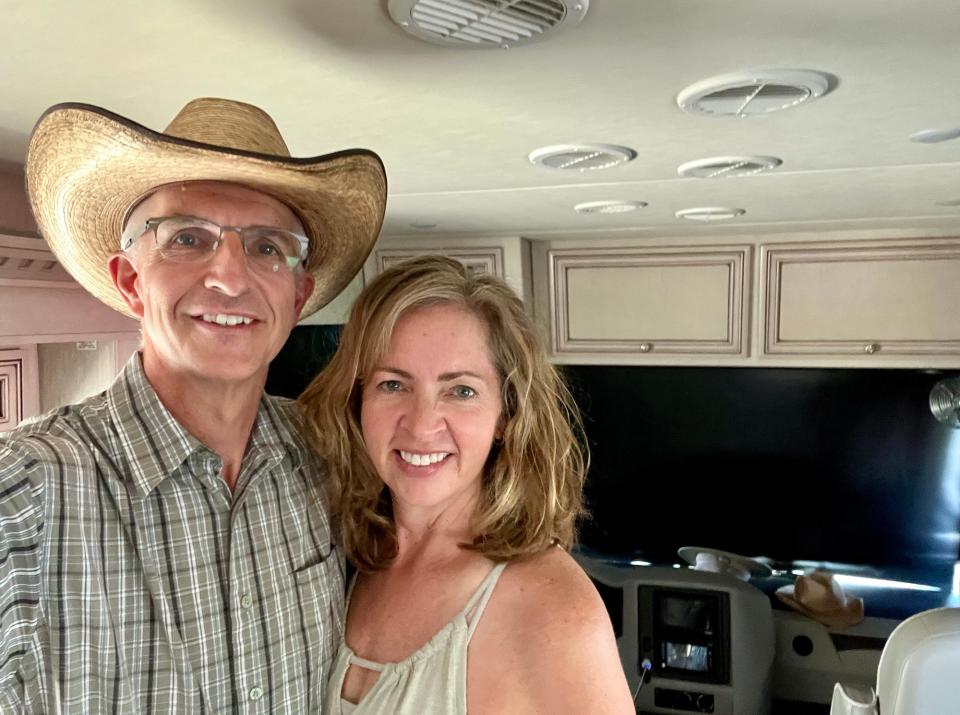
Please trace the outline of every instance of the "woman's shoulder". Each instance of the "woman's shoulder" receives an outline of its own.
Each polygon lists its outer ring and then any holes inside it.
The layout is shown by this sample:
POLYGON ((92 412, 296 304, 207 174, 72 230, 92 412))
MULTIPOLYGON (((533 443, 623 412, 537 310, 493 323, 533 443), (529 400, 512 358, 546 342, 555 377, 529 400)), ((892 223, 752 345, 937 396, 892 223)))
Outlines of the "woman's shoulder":
POLYGON ((568 553, 557 547, 538 555, 513 562, 502 574, 497 612, 500 620, 501 654, 508 654, 524 702, 537 711, 562 713, 570 712, 624 713, 633 712, 609 617, 599 594, 584 571, 568 553))
POLYGON ((569 553, 560 548, 552 548, 540 554, 512 562, 504 572, 502 579, 503 596, 511 605, 509 611, 519 624, 524 624, 523 630, 549 628, 553 638, 560 639, 579 638, 600 627, 605 633, 610 627, 605 607, 590 579, 569 553))

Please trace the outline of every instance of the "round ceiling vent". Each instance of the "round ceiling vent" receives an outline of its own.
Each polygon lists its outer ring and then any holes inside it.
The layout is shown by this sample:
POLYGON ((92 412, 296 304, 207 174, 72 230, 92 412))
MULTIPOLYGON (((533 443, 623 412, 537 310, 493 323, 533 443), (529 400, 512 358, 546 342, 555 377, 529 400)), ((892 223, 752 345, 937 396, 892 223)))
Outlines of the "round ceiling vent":
POLYGON ((678 167, 678 175, 693 178, 719 178, 748 176, 770 170, 780 165, 783 161, 777 157, 767 156, 723 156, 700 159, 685 163, 678 167))
POLYGON ((743 118, 790 108, 822 96, 832 89, 832 77, 828 74, 809 70, 765 69, 721 75, 698 82, 684 89, 677 97, 677 104, 684 112, 713 117, 730 116, 743 118))
POLYGON ((740 208, 714 207, 698 207, 677 211, 675 214, 676 218, 696 221, 707 222, 729 220, 745 214, 745 210, 740 208))
POLYGON ((596 201, 579 203, 574 206, 574 210, 578 213, 583 214, 616 214, 630 212, 647 206, 647 202, 639 201, 608 200, 606 201, 596 201))
POLYGON ((601 144, 577 144, 575 145, 556 145, 543 147, 533 151, 528 157, 531 163, 553 169, 585 171, 610 168, 633 160, 636 156, 636 152, 629 148, 621 146, 601 144))
POLYGON ((582 20, 589 6, 589 0, 388 0, 388 10, 392 19, 406 31, 425 41, 449 46, 483 48, 509 48, 538 41, 564 28, 574 26, 582 20))

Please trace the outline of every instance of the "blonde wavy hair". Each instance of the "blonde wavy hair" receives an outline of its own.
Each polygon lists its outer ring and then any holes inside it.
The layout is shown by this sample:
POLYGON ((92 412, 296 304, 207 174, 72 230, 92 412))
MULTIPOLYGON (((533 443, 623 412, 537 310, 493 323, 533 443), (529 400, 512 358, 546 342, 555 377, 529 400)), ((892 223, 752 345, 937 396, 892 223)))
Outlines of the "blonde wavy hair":
POLYGON ((378 475, 366 451, 360 423, 362 385, 386 353, 395 324, 405 313, 427 305, 454 304, 472 310, 487 326, 490 354, 500 377, 503 411, 501 416, 502 438, 491 447, 472 524, 476 540, 464 546, 499 562, 538 553, 557 543, 569 549, 575 540, 577 520, 584 514, 582 492, 588 457, 580 415, 563 379, 549 362, 535 326, 511 288, 499 278, 472 274, 456 261, 440 256, 418 257, 385 270, 357 297, 334 357, 300 397, 309 441, 328 463, 331 503, 339 519, 342 544, 349 559, 362 571, 383 570, 397 554, 397 539, 389 491, 378 475))

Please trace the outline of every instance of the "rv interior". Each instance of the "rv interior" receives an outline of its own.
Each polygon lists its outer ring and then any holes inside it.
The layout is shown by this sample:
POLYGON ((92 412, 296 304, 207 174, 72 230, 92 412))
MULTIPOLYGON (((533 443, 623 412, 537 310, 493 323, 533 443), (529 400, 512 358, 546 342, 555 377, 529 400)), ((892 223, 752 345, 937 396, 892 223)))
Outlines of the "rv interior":
POLYGON ((576 552, 607 604, 638 713, 801 714, 877 711, 872 691, 881 693, 881 712, 941 712, 935 676, 894 684, 906 672, 941 669, 958 658, 956 611, 932 610, 960 606, 960 114, 960 8, 954 0, 279 0, 171 0, 164 4, 99 0, 0 2, 0 429, 103 389, 138 346, 138 325, 88 296, 59 264, 35 228, 23 186, 23 162, 32 125, 49 105, 70 100, 102 106, 159 131, 191 97, 221 96, 261 105, 274 117, 295 157, 366 146, 382 155, 390 194, 381 238, 361 273, 335 302, 297 328, 272 369, 268 388, 295 396, 335 348, 337 333, 359 288, 385 267, 410 255, 436 251, 505 278, 526 301, 583 409, 593 459, 586 489, 591 512, 576 552), (953 628, 953 644, 907 669, 902 640, 915 638, 918 613, 932 633, 953 628), (927 710, 894 710, 893 702, 925 702, 927 710))

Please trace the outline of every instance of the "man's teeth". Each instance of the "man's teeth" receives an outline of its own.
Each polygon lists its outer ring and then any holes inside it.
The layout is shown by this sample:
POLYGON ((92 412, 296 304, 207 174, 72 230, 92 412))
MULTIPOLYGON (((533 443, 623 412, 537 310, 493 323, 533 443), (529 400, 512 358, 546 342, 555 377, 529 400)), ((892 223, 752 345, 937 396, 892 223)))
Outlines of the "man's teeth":
POLYGON ((240 324, 247 325, 252 323, 253 319, 246 317, 237 315, 217 314, 203 314, 202 318, 206 322, 217 323, 215 324, 222 325, 232 326, 240 324))
POLYGON ((442 452, 422 454, 415 453, 399 450, 402 459, 406 462, 415 466, 424 466, 436 463, 446 458, 449 454, 448 452, 442 452))

